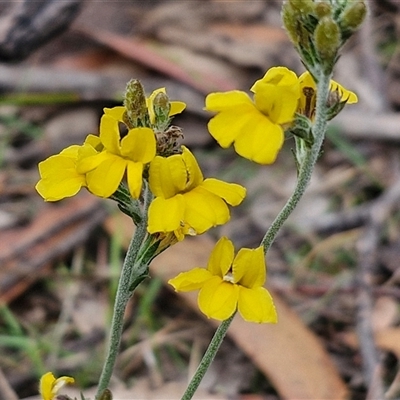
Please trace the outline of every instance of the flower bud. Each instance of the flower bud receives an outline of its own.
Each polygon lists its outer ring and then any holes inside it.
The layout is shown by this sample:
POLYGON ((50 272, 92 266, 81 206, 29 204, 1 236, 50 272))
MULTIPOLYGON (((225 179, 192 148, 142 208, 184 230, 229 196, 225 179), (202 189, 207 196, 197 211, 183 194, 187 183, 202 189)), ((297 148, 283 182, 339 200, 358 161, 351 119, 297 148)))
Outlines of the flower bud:
POLYGON ((360 0, 361 1, 354 2, 345 10, 342 16, 341 21, 344 29, 348 29, 353 31, 357 29, 361 25, 365 18, 367 14, 367 7, 364 1, 360 0))
POLYGON ((125 93, 124 100, 124 104, 126 111, 123 117, 125 124, 131 129, 138 127, 150 127, 150 121, 146 103, 146 99, 143 87, 141 83, 137 79, 133 79, 128 82, 125 93))
POLYGON ((315 13, 318 18, 319 19, 331 15, 332 11, 332 9, 331 5, 325 2, 320 2, 315 4, 315 13))
POLYGON ((169 121, 169 115, 171 106, 167 94, 163 92, 159 92, 155 97, 153 101, 153 106, 155 117, 155 124, 158 131, 163 131, 167 128, 169 121))
POLYGON ((281 17, 282 15, 282 21, 285 28, 291 41, 296 45, 298 45, 300 38, 299 31, 298 33, 299 22, 293 9, 289 2, 283 3, 281 17))
POLYGON ((311 0, 288 0, 289 5, 291 6, 295 14, 302 14, 304 15, 307 14, 313 14, 314 12, 314 2, 311 0))
POLYGON ((332 18, 327 16, 321 19, 318 24, 315 30, 314 34, 315 46, 318 53, 320 57, 320 61, 324 68, 326 72, 331 71, 341 44, 341 33, 338 25, 332 18))

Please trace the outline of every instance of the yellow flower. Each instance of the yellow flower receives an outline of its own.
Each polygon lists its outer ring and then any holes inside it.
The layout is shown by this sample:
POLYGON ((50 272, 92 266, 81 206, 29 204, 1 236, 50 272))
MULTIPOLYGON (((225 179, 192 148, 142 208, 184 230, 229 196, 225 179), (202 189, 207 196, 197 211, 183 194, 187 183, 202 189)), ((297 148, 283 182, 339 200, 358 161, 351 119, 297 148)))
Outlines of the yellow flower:
POLYGON ((270 69, 263 78, 255 82, 251 89, 254 94, 254 101, 244 92, 235 90, 223 93, 212 93, 207 96, 205 109, 217 113, 208 124, 209 132, 223 148, 228 148, 233 142, 236 152, 240 155, 261 164, 269 164, 274 162, 283 144, 284 138, 284 132, 282 125, 289 123, 293 120, 300 96, 298 79, 295 73, 284 67, 276 67, 270 69))
POLYGON ((77 194, 82 187, 86 186, 86 180, 85 175, 77 171, 77 160, 97 154, 97 149, 99 149, 99 141, 97 137, 89 134, 82 146, 77 145, 73 145, 63 150, 59 154, 54 155, 39 163, 38 167, 41 178, 36 185, 37 192, 47 201, 57 201, 67 197, 71 197, 77 194))
MULTIPOLYGON (((150 118, 151 125, 155 123, 155 115, 154 111, 153 104, 154 99, 158 93, 163 92, 161 93, 166 93, 166 92, 165 88, 161 88, 154 90, 148 98, 146 98, 146 102, 150 118)), ((186 104, 184 102, 178 101, 171 101, 170 104, 170 110, 169 115, 170 117, 180 113, 186 108, 186 104)))
MULTIPOLYGON (((301 94, 298 108, 299 112, 307 116, 308 118, 313 119, 314 115, 316 99, 316 93, 317 87, 314 80, 311 75, 308 71, 299 76, 300 92, 301 94)), ((348 90, 334 80, 330 80, 330 93, 336 93, 338 98, 335 100, 339 102, 344 102, 347 104, 354 104, 358 102, 357 95, 353 92, 348 90)))
POLYGON ((230 217, 229 209, 226 203, 235 206, 241 203, 245 196, 246 190, 241 185, 227 183, 217 179, 210 178, 205 180, 194 156, 187 148, 183 146, 183 153, 165 157, 158 156, 151 162, 149 172, 149 182, 150 188, 155 197, 149 208, 148 232, 152 233, 161 232, 175 232, 178 240, 182 240, 185 234, 200 234, 212 227, 226 223, 230 217))
POLYGON ((50 400, 54 399, 60 389, 66 384, 70 384, 75 382, 72 377, 64 376, 60 377, 56 379, 51 372, 48 372, 42 376, 40 380, 40 386, 39 390, 43 400, 50 400))
POLYGON ((266 279, 266 268, 264 254, 262 246, 255 249, 241 248, 235 258, 233 244, 228 238, 222 237, 215 246, 208 261, 207 269, 198 267, 186 272, 181 273, 169 281, 176 291, 191 291, 200 289, 198 300, 199 309, 208 317, 220 320, 224 320, 230 317, 237 309, 245 321, 260 323, 277 323, 277 315, 271 295, 263 286, 266 279))
POLYGON ((88 189, 94 194, 100 197, 109 197, 116 191, 126 172, 128 187, 133 198, 139 198, 142 186, 142 177, 144 165, 148 163, 154 158, 156 150, 156 141, 154 133, 152 129, 143 127, 131 129, 121 140, 119 128, 119 122, 124 111, 124 107, 116 107, 113 109, 105 109, 105 114, 102 116, 100 124, 100 140, 105 149, 102 152, 91 157, 86 157, 78 161, 77 170, 81 173, 86 175, 86 181, 88 189))

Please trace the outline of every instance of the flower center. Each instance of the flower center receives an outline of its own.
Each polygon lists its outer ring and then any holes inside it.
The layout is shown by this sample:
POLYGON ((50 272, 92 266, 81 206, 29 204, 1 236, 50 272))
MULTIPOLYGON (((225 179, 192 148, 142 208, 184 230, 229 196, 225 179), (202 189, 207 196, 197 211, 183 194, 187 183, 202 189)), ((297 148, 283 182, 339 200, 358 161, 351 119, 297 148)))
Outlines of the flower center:
POLYGON ((229 282, 233 284, 234 282, 234 278, 232 273, 230 272, 228 272, 225 276, 224 274, 223 281, 229 282))

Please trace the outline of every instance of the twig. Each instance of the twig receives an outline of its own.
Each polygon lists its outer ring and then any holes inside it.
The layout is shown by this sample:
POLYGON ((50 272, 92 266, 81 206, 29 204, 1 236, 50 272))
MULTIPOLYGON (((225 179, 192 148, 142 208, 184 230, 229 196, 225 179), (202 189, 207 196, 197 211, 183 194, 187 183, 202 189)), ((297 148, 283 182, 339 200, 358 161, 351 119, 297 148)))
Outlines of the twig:
POLYGON ((5 376, 1 368, 0 369, 0 399, 7 400, 18 400, 18 396, 10 385, 5 376))
POLYGON ((359 259, 358 263, 357 282, 359 288, 357 300, 357 330, 360 341, 360 347, 363 360, 364 378, 366 382, 370 383, 370 388, 369 395, 374 399, 383 398, 383 388, 381 380, 377 375, 379 371, 378 353, 373 338, 373 329, 371 321, 371 317, 373 305, 372 296, 373 272, 377 262, 377 252, 379 244, 380 234, 384 223, 390 213, 392 208, 400 197, 400 179, 381 196, 380 200, 376 202, 370 211, 370 217, 364 234, 358 241, 357 246, 359 259))
POLYGON ((400 138, 399 131, 400 117, 399 113, 391 112, 386 112, 375 114, 370 113, 366 115, 365 109, 357 111, 344 111, 333 120, 332 125, 334 126, 338 126, 341 132, 345 132, 347 136, 353 139, 367 139, 381 141, 388 141, 399 142, 400 138))
POLYGON ((61 1, 49 0, 43 0, 39 2, 24 0, 25 1, 9 2, 13 5, 2 16, 1 20, 0 41, 0 56, 3 61, 16 61, 26 57, 46 42, 51 40, 58 34, 65 30, 77 15, 83 2, 82 0, 65 0, 61 1))

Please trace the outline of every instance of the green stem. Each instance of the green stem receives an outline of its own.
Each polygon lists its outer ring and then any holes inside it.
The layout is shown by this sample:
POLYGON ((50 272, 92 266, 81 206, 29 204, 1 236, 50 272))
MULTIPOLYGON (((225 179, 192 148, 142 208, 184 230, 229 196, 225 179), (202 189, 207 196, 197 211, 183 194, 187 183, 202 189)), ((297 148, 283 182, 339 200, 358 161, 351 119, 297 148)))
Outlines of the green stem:
POLYGON ((214 359, 217 352, 220 346, 235 315, 234 313, 230 318, 222 322, 216 331, 201 361, 185 392, 182 397, 182 400, 190 400, 193 396, 201 382, 211 363, 214 359))
POLYGON ((298 178, 296 186, 291 196, 271 225, 261 242, 264 248, 264 253, 267 253, 282 226, 296 207, 304 193, 309 183, 315 165, 320 153, 325 136, 327 124, 327 117, 326 112, 327 108, 326 104, 329 93, 330 81, 330 76, 325 76, 322 72, 317 87, 316 111, 313 131, 314 142, 310 149, 308 148, 299 168, 298 178))
POLYGON ((106 358, 100 378, 95 398, 98 399, 106 388, 108 388, 116 360, 119 350, 123 328, 124 320, 124 316, 127 304, 133 293, 131 289, 132 279, 136 272, 135 268, 142 267, 137 265, 136 261, 142 244, 147 233, 147 212, 152 196, 151 192, 147 187, 143 216, 144 216, 138 225, 129 245, 123 265, 118 285, 115 301, 110 331, 109 345, 106 358))

